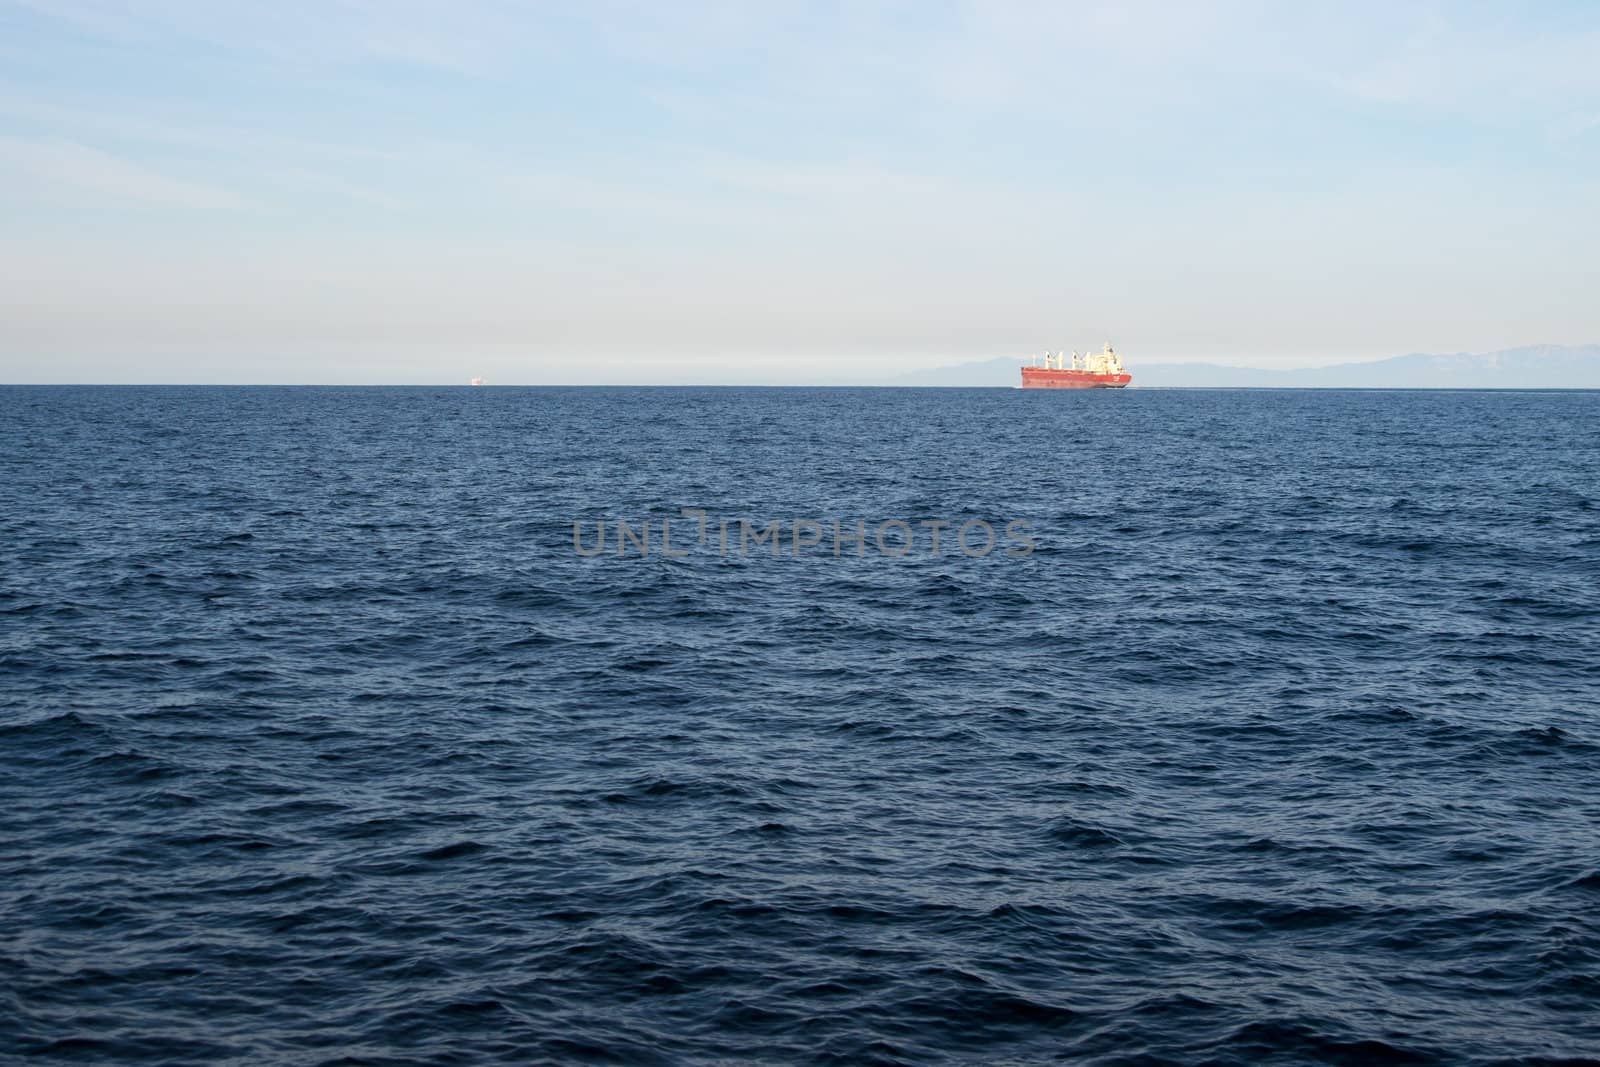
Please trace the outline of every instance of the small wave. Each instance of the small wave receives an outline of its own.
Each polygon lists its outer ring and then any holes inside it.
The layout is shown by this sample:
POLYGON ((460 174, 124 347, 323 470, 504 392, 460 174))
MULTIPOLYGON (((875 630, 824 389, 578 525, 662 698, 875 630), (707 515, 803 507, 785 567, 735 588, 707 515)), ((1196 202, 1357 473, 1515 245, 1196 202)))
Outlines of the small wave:
POLYGON ((1125 843, 1122 838, 1106 829, 1068 817, 1062 817, 1051 824, 1047 832, 1049 839, 1081 849, 1095 849, 1119 846, 1125 843))

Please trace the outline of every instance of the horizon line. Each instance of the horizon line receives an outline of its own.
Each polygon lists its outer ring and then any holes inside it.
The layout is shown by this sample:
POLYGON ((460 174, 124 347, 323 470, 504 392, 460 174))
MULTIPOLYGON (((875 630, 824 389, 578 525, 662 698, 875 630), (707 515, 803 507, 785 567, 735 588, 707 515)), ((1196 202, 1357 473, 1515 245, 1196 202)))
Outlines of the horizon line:
POLYGON ((0 382, 1 389, 101 388, 136 389, 186 388, 199 389, 451 389, 472 390, 495 389, 857 389, 962 391, 966 390, 1009 391, 1032 393, 1115 393, 1161 391, 1235 391, 1396 392, 1600 392, 1600 386, 1446 386, 1244 385, 1130 385, 1117 389, 1058 390, 1025 389, 1019 385, 962 385, 855 383, 739 383, 735 382, 675 383, 488 383, 477 385, 450 382, 424 383, 190 382, 0 382))

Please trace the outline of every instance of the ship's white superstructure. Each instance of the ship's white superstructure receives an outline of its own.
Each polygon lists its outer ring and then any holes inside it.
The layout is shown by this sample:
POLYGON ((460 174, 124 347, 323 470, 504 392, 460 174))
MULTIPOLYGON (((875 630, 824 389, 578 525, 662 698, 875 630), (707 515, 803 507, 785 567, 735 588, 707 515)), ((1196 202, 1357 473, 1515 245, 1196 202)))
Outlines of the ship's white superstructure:
POLYGON ((1049 370, 1072 370, 1094 374, 1119 375, 1126 372, 1120 357, 1108 342, 1100 352, 1086 352, 1081 355, 1074 349, 1070 354, 1064 350, 1053 354, 1047 350, 1041 357, 1035 356, 1033 366, 1049 370))

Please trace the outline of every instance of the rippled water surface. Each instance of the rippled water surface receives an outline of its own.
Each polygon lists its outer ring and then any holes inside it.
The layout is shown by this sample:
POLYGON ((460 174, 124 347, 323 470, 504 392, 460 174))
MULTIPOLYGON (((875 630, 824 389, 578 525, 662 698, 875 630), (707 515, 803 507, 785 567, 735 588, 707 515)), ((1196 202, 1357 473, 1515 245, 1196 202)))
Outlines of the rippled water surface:
POLYGON ((0 1050, 104 1062, 415 1062, 1202 1063, 1563 1062, 1600 1052, 1600 394, 933 390, 0 388, 0 1050), (883 519, 1032 523, 1033 554, 930 555, 926 527, 904 558, 880 555, 870 532, 883 519), (677 516, 683 507, 708 510, 708 546, 674 524, 688 556, 578 556, 571 523, 677 516), (865 555, 819 547, 718 555, 719 519, 868 522, 865 555))

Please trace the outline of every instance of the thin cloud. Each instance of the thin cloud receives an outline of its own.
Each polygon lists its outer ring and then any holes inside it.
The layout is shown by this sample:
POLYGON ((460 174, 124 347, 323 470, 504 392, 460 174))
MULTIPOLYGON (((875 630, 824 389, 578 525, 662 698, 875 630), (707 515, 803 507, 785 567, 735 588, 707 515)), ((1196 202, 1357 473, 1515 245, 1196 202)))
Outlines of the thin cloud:
POLYGON ((297 135, 241 128, 237 123, 196 121, 190 114, 128 115, 120 108, 83 105, 72 106, 15 93, 8 97, 0 97, 0 117, 48 129, 63 140, 84 141, 109 139, 136 143, 208 150, 209 154, 242 158, 258 155, 306 154, 331 158, 393 162, 408 158, 409 146, 380 147, 376 145, 313 139, 297 135))
POLYGON ((78 143, 55 140, 34 140, 0 135, 0 169, 51 189, 64 187, 122 199, 204 210, 234 210, 250 206, 250 202, 232 191, 165 175, 151 168, 78 143))

